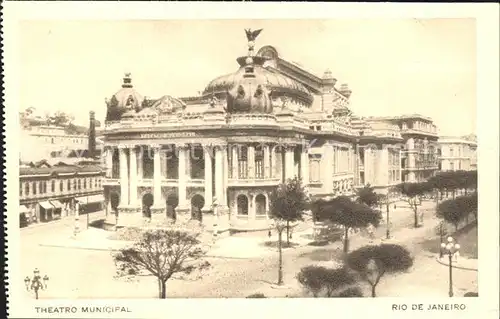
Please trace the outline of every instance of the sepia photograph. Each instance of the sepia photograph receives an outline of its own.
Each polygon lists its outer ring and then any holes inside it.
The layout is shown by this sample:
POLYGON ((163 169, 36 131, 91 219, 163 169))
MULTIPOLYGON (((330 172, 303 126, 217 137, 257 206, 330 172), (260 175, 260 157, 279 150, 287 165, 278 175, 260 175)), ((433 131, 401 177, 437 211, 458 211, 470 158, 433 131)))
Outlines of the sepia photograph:
MULTIPOLYGON (((478 44, 477 20, 465 18, 335 19, 62 19, 28 19, 17 22, 17 105, 10 106, 16 128, 17 176, 9 200, 15 201, 8 214, 17 224, 9 224, 9 232, 16 232, 17 274, 9 277, 9 286, 15 286, 19 303, 58 300, 101 300, 99 306, 90 303, 78 308, 79 316, 130 312, 125 304, 109 305, 104 300, 127 299, 153 300, 179 298, 345 298, 412 297, 446 301, 425 304, 423 310, 465 311, 465 297, 479 297, 478 216, 478 44)), ((46 307, 36 307, 37 316, 75 313, 71 310, 46 307)), ((405 310, 406 305, 392 305, 392 310, 405 310)))

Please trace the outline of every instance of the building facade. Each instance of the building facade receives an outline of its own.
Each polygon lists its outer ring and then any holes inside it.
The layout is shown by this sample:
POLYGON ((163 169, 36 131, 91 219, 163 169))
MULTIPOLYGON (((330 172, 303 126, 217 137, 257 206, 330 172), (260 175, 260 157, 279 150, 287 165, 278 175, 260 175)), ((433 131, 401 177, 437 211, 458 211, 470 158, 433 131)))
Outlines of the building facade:
POLYGON ((155 219, 198 219, 210 227, 216 217, 219 230, 255 230, 268 228, 269 195, 276 186, 290 178, 299 177, 311 195, 320 197, 353 194, 355 188, 369 184, 382 191, 403 180, 408 168, 401 168, 401 162, 411 154, 405 146, 406 141, 422 136, 421 131, 402 128, 405 121, 397 119, 364 119, 353 116, 349 103, 351 91, 346 84, 336 86, 337 81, 328 69, 322 76, 317 76, 284 59, 273 46, 266 46, 254 53, 254 42, 249 42, 249 52, 236 60, 240 66, 235 72, 215 78, 206 87, 200 96, 175 98, 168 95, 152 100, 146 99, 134 89, 129 73, 124 77, 122 88, 107 101, 107 114, 103 140, 103 159, 106 169, 106 177, 103 182, 105 199, 109 209, 117 214, 117 226, 125 226, 140 223, 144 217, 155 219))
POLYGON ((440 164, 440 170, 447 171, 451 171, 464 170, 468 171, 473 170, 477 170, 477 141, 475 136, 471 135, 472 136, 456 137, 444 136, 439 138, 439 146, 440 154, 439 158, 440 164))
POLYGON ((73 214, 78 207, 81 213, 92 212, 97 211, 102 209, 103 197, 102 185, 103 169, 96 165, 68 165, 62 164, 53 166, 42 161, 39 165, 28 167, 20 166, 19 187, 19 192, 20 204, 19 211, 22 216, 22 224, 34 222, 46 222, 73 214))

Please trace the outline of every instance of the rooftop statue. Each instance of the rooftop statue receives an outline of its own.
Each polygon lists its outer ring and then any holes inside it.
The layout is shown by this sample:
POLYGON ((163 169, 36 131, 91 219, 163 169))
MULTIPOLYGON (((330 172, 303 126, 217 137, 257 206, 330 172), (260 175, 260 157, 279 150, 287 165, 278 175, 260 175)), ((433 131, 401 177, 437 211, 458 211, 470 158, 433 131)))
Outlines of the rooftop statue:
POLYGON ((260 29, 253 31, 250 29, 245 29, 245 32, 247 37, 249 49, 252 53, 254 48, 255 42, 256 39, 263 29, 260 29))

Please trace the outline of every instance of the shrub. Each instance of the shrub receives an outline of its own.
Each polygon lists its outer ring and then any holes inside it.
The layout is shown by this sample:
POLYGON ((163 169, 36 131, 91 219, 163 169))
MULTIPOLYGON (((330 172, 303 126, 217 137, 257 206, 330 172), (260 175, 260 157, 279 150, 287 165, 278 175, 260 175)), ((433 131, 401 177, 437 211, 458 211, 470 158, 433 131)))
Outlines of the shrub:
POLYGON ((264 294, 260 293, 255 293, 253 294, 252 294, 246 297, 247 298, 267 298, 264 294))
POLYGON ((319 266, 305 266, 297 275, 297 279, 302 286, 311 294, 315 297, 333 297, 338 295, 339 291, 356 283, 356 277, 345 267, 334 269, 327 268, 319 266))

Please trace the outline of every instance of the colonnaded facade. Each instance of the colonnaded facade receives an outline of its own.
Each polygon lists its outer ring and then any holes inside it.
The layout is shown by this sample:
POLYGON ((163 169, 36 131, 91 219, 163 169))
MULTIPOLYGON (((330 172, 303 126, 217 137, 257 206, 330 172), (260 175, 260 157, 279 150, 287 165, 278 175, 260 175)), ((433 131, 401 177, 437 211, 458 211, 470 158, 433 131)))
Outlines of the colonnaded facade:
MULTIPOLYGON (((329 69, 320 77, 283 58, 273 46, 265 46, 254 53, 254 41, 249 41, 247 54, 236 59, 240 67, 235 72, 214 78, 199 96, 178 98, 166 95, 158 99, 146 99, 134 89, 130 74, 125 75, 121 89, 107 101, 107 115, 104 136, 104 159, 107 173, 103 183, 106 202, 110 210, 117 214, 117 226, 124 226, 139 223, 144 217, 155 219, 198 219, 210 228, 216 215, 219 230, 255 230, 268 228, 269 195, 276 186, 290 178, 300 177, 311 196, 321 197, 353 194, 356 187, 368 184, 383 192, 390 186, 402 182, 405 138, 402 129, 403 123, 413 123, 419 115, 400 118, 362 118, 353 115, 349 107, 350 90, 347 84, 338 85, 329 69)), ((431 122, 428 130, 435 129, 431 122)))

